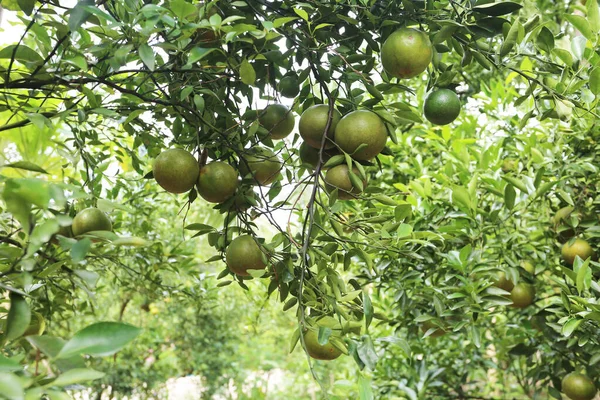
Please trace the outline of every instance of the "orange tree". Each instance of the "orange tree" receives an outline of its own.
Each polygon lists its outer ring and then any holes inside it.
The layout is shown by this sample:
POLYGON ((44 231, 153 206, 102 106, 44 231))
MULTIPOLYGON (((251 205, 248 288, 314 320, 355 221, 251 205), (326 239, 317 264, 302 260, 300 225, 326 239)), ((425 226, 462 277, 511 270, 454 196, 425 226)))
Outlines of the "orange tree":
POLYGON ((285 311, 297 313, 298 327, 291 335, 291 347, 301 346, 308 354, 351 355, 359 367, 359 396, 453 397, 560 397, 561 379, 574 369, 596 380, 598 313, 597 262, 587 252, 560 260, 560 243, 579 237, 596 246, 596 147, 600 69, 598 46, 600 15, 597 2, 511 1, 265 1, 80 1, 70 10, 55 2, 18 1, 25 34, 0 51, 2 82, 0 134, 16 134, 27 127, 54 135, 46 147, 64 156, 63 173, 42 177, 46 166, 38 154, 7 155, 3 176, 2 285, 8 304, 3 331, 10 369, 3 377, 13 393, 56 391, 77 374, 77 382, 98 378, 100 373, 57 365, 44 374, 21 368, 15 359, 28 363, 29 345, 55 360, 80 354, 102 355, 116 352, 139 332, 120 321, 84 329, 54 353, 43 346, 45 334, 22 342, 39 300, 36 291, 44 287, 48 312, 61 314, 60 298, 76 299, 63 283, 87 278, 104 263, 125 266, 110 246, 145 244, 123 220, 153 222, 140 208, 115 211, 112 233, 105 222, 69 232, 73 217, 89 206, 106 210, 130 201, 136 194, 126 189, 133 178, 157 179, 153 191, 186 192, 188 211, 218 191, 220 223, 203 221, 186 224, 185 229, 205 238, 215 253, 206 261, 228 264, 218 276, 221 288, 233 283, 247 289, 251 279, 269 280, 266 296, 277 293, 285 311), (297 115, 317 103, 329 107, 318 146, 314 146, 314 121, 309 121, 310 132, 294 132, 297 115), (167 148, 183 150, 152 174, 152 160, 167 148), (300 160, 301 136, 313 139, 311 163, 300 160), (85 347, 81 340, 91 336, 99 347, 112 334, 109 348, 85 347), (236 170, 220 176, 216 161, 229 164, 236 170), (274 235, 260 238, 259 228, 270 224, 274 235), (35 383, 23 384, 18 376, 33 376, 35 383), (496 286, 501 271, 510 283, 496 286))

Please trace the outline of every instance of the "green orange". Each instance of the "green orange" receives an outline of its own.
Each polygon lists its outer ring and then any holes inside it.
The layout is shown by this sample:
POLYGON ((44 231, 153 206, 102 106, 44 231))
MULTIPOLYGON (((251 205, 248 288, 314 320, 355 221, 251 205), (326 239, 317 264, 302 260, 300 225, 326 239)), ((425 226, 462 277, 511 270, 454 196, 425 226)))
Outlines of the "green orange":
MULTIPOLYGON (((337 195, 338 199, 345 200, 357 198, 355 197, 363 191, 358 187, 354 186, 350 178, 349 170, 346 164, 342 164, 331 168, 326 172, 325 179, 326 187, 328 192, 338 189, 337 195)), ((355 167, 352 172, 357 176, 359 176, 359 172, 355 167)), ((363 186, 366 186, 366 181, 363 180, 363 186)))
POLYGON ((238 173, 232 166, 226 163, 217 161, 207 164, 200 169, 197 188, 200 195, 207 201, 215 203, 222 203, 234 195, 238 185, 238 173))
POLYGON ((498 279, 494 282, 494 286, 495 286, 504 290, 508 292, 511 292, 515 286, 512 280, 507 279, 506 275, 504 272, 500 272, 498 276, 498 279))
POLYGON ((578 256, 584 261, 588 258, 593 256, 594 252, 592 248, 586 240, 580 239, 576 239, 573 241, 568 241, 563 245, 561 250, 561 254, 566 263, 570 265, 574 263, 576 256, 578 256))
POLYGON ((271 104, 265 108, 259 117, 259 121, 262 126, 269 131, 272 139, 282 139, 289 135, 292 132, 295 125, 295 118, 291 110, 286 106, 279 104, 271 104))
POLYGON ((93 231, 112 231, 112 223, 105 213, 97 208, 91 207, 81 211, 75 216, 71 227, 74 236, 78 236, 93 231))
POLYGON ((308 329, 304 334, 304 340, 307 352, 313 358, 319 360, 332 360, 338 358, 343 352, 329 342, 324 345, 319 344, 317 331, 312 330, 308 329))
POLYGON ((530 305, 534 302, 535 296, 535 291, 534 287, 528 284, 521 282, 514 286, 511 292, 510 298, 513 302, 512 307, 519 308, 524 308, 530 305))
POLYGON ((187 192, 193 188, 197 181, 199 172, 199 166, 197 161, 192 154, 187 151, 180 149, 169 149, 161 153, 154 161, 153 174, 156 181, 162 188, 171 193, 182 193, 187 192))
POLYGON ((433 55, 433 48, 431 43, 427 34, 419 30, 411 28, 401 28, 391 34, 384 43, 381 49, 381 58, 382 64, 386 72, 394 77, 403 78, 411 78, 417 76, 426 70, 432 59, 433 55))
POLYGON ((430 93, 427 97, 424 103, 424 114, 428 121, 437 125, 446 125, 454 121, 458 116, 460 114, 461 106, 460 100, 454 91, 447 89, 439 89, 430 93))
POLYGON ((337 145, 345 152, 349 154, 356 160, 370 160, 377 156, 384 148, 387 140, 387 130, 384 122, 376 113, 366 110, 358 110, 345 115, 338 123, 335 130, 334 139, 337 145), (362 144, 367 145, 356 151, 362 144))
MULTIPOLYGON (((323 137, 329 118, 329 106, 324 104, 320 104, 311 106, 302 113, 299 123, 299 132, 305 143, 320 150, 323 137)), ((327 131, 328 140, 325 141, 324 148, 331 148, 335 146, 333 142, 335 130, 341 118, 341 114, 334 107, 332 114, 331 122, 327 131)))
POLYGON ((265 268, 266 264, 263 258, 264 254, 255 239, 249 235, 244 235, 238 237, 231 242, 227 248, 226 253, 226 263, 229 269, 236 274, 242 276, 248 276, 248 270, 261 270, 265 268))
POLYGON ((288 98, 295 98, 300 92, 298 78, 293 75, 286 75, 279 81, 278 88, 281 95, 288 98))
POLYGON ((245 175, 249 172, 251 173, 256 183, 260 185, 267 185, 273 182, 280 174, 282 167, 282 163, 274 152, 267 148, 253 148, 240 162, 240 170, 245 175))
POLYGON ((597 390, 593 381, 587 376, 583 374, 574 372, 568 374, 563 378, 561 386, 561 391, 565 394, 572 400, 592 400, 596 396, 597 390))

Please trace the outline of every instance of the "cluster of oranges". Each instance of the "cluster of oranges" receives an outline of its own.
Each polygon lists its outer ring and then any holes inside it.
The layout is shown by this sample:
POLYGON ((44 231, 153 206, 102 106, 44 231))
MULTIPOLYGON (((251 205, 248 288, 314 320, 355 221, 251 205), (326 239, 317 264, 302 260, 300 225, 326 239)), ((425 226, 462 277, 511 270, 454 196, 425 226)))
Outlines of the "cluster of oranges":
MULTIPOLYGON (((333 105, 317 104, 307 108, 302 114, 298 124, 299 133, 303 140, 298 151, 303 164, 312 168, 326 170, 324 181, 326 190, 341 200, 355 199, 363 190, 367 183, 367 176, 360 163, 372 160, 386 147, 388 133, 385 121, 376 113, 370 110, 359 109, 342 116, 333 105), (345 163, 343 153, 350 155, 355 165, 351 168, 345 163), (327 163, 334 155, 339 155, 338 162, 327 163)), ((169 149, 160 154, 154 162, 153 173, 155 181, 167 191, 173 193, 185 193, 195 188, 200 196, 208 202, 223 203, 235 195, 239 185, 239 174, 250 178, 258 185, 268 185, 277 179, 283 166, 282 162, 271 149, 256 146, 240 157, 237 169, 224 161, 215 161, 202 165, 187 151, 180 149, 169 149)), ((382 47, 381 60, 384 69, 389 76, 402 79, 416 77, 426 70, 432 60, 433 48, 427 34, 415 29, 401 28, 388 37, 382 47)), ((240 276, 249 276, 249 270, 262 270, 268 265, 268 255, 252 235, 241 235, 232 240, 226 250, 225 258, 229 271, 240 276)), ((460 114, 460 100, 452 90, 438 89, 429 94, 424 103, 424 115, 431 122, 438 125, 450 124, 460 114)), ((270 139, 281 140, 291 134, 296 125, 295 116, 289 108, 281 104, 270 104, 258 116, 259 124, 269 131, 270 139)), ((342 353, 330 343, 323 345, 319 344, 314 331, 310 329, 303 335, 307 350, 312 357, 320 359, 331 359, 336 358, 342 353)), ((288 97, 297 95, 296 80, 292 75, 283 77, 279 85, 282 95, 288 97)))

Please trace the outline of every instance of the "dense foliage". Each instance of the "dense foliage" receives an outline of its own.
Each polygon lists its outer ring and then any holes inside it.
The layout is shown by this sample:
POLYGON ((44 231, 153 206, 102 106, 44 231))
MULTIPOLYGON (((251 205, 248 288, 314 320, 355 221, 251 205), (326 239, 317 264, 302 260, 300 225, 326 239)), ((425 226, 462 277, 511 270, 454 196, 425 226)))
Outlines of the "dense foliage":
MULTIPOLYGON (((585 239, 595 252, 600 238, 597 195, 600 79, 600 13, 597 1, 378 0, 316 1, 79 1, 72 9, 59 1, 1 1, 0 6, 18 12, 24 34, 0 50, 0 136, 1 160, 0 278, 1 308, 0 397, 64 399, 64 390, 86 382, 97 394, 110 387, 114 396, 152 389, 172 376, 202 375, 210 397, 254 361, 265 371, 269 360, 246 355, 242 343, 270 352, 275 364, 303 374, 283 353, 302 361, 301 350, 319 359, 345 353, 335 361, 306 360, 325 398, 561 398, 562 379, 573 370, 599 380, 600 264, 586 253, 568 253, 576 238, 585 239), (323 138, 309 160, 297 127, 302 112, 317 104, 326 104, 325 133, 335 121, 347 135, 334 131, 335 146, 323 138), (157 156, 172 147, 188 151, 198 160, 201 182, 195 186, 198 167, 191 161, 192 179, 168 173, 177 156, 152 167, 157 156), (226 188, 225 180, 201 180, 209 159, 230 164, 242 180, 226 188), (106 212, 113 227, 84 231, 72 220, 90 206, 106 212), (391 56, 405 47, 412 34, 420 44, 402 59, 391 56), (280 353, 251 341, 265 332, 280 353), (235 252, 229 244, 246 234, 251 241, 239 247, 235 252), (450 92, 447 107, 439 88, 457 93, 460 105, 450 92), (362 122, 369 126, 368 136, 360 132, 362 122), (327 355, 313 351, 326 345, 327 355)), ((298 397, 307 394, 304 381, 297 383, 298 397)))

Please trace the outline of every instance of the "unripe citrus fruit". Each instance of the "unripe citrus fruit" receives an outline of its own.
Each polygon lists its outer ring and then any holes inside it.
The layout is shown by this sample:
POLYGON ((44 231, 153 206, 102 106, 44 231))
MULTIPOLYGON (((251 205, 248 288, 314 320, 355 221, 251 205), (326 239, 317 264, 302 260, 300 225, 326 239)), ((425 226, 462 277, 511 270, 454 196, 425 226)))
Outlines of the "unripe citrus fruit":
POLYGON ((521 267, 528 272, 532 274, 535 274, 535 267, 532 262, 528 261, 529 260, 525 260, 521 262, 521 267))
POLYGON ((226 263, 229 269, 236 274, 242 276, 248 276, 248 270, 260 270, 265 268, 266 264, 263 259, 263 252, 253 237, 249 235, 244 235, 236 238, 230 243, 226 251, 226 263))
POLYGON ((428 36, 423 32, 419 30, 410 28, 401 28, 390 35, 384 43, 381 49, 381 58, 382 64, 386 72, 391 75, 400 78, 411 78, 417 76, 426 70, 432 59, 433 55, 433 48, 428 36))
MULTIPOLYGON (((328 192, 338 189, 338 199, 344 200, 353 199, 357 197, 356 195, 363 191, 353 185, 350 179, 349 170, 346 164, 340 164, 328 170, 325 177, 326 188, 328 192)), ((360 176, 358 171, 355 167, 353 171, 355 175, 360 176)), ((367 184, 363 181, 363 186, 367 184)))
POLYGON ((155 179, 160 186, 167 191, 173 193, 183 193, 192 189, 197 182, 199 171, 199 166, 197 161, 190 152, 180 149, 170 149, 163 152, 155 159, 154 163, 153 174, 155 179))
MULTIPOLYGON (((306 144, 317 149, 320 149, 322 140, 329 117, 329 105, 320 104, 311 106, 302 113, 299 123, 299 132, 306 144)), ((331 148, 335 146, 333 142, 335 130, 341 118, 341 114, 334 108, 333 110, 332 119, 327 134, 329 140, 325 141, 324 148, 331 148)))
POLYGON ((265 108, 259 117, 259 121, 262 126, 269 131, 272 139, 283 139, 291 133, 295 125, 295 119, 291 110, 286 106, 279 104, 271 104, 265 108))
POLYGON ((518 165, 518 160, 512 159, 505 159, 502 164, 501 169, 504 173, 506 173, 517 170, 518 165))
POLYGON ((461 105, 460 100, 454 91, 447 89, 440 89, 430 93, 427 97, 424 103, 424 114, 428 121, 437 125, 446 125, 454 121, 460 113, 461 105))
POLYGON ((572 372, 565 376, 562 381, 562 392, 568 396, 572 400, 591 400, 595 397, 597 390, 595 385, 591 379, 585 375, 580 373, 572 372))
POLYGON ((521 282, 514 286, 511 292, 510 298, 513 302, 512 307, 519 308, 524 308, 530 305, 534 302, 535 295, 535 291, 534 287, 528 284, 521 282))
POLYGON ((582 239, 575 239, 573 242, 569 241, 565 243, 562 247, 561 252, 562 256, 566 263, 572 265, 574 262, 576 256, 578 256, 584 261, 588 258, 592 256, 594 252, 588 242, 582 239))
POLYGON ((329 342, 324 345, 318 344, 318 336, 317 331, 307 330, 304 334, 304 339, 307 351, 310 356, 315 359, 320 360, 332 360, 337 358, 343 353, 330 342, 329 342))
POLYGON ((506 276, 504 272, 500 272, 499 276, 498 274, 498 279, 494 282, 494 286, 495 286, 504 290, 508 292, 512 291, 514 287, 514 282, 506 278, 506 276))
POLYGON ((373 112, 365 110, 358 110, 345 115, 339 122, 335 130, 334 138, 336 143, 344 152, 349 153, 355 160, 369 160, 375 157, 384 149, 387 139, 387 131, 384 122, 378 115, 373 112), (361 150, 355 151, 363 144, 367 144, 361 150))
POLYGON ((281 95, 288 98, 294 98, 298 95, 300 90, 299 87, 299 83, 297 77, 292 75, 286 75, 279 81, 278 88, 281 95))
MULTIPOLYGON (((306 164, 315 169, 318 163, 319 159, 319 150, 303 142, 300 146, 299 151, 299 155, 302 162, 306 164)), ((331 157, 337 153, 336 149, 323 150, 323 163, 326 163, 331 157)))
POLYGON ((217 161, 207 164, 200 169, 197 188, 200 195, 207 201, 215 203, 221 203, 233 196, 237 188, 238 182, 238 173, 232 166, 226 163, 217 161))
POLYGON ((279 175, 282 167, 282 163, 272 150, 265 148, 255 148, 249 154, 245 156, 245 161, 240 159, 240 169, 244 175, 250 172, 259 185, 267 185, 273 182, 279 175))
POLYGON ((112 225, 110 220, 106 215, 106 214, 97 208, 91 207, 81 211, 74 217, 72 225, 72 231, 74 236, 78 236, 93 231, 112 231, 112 225))

